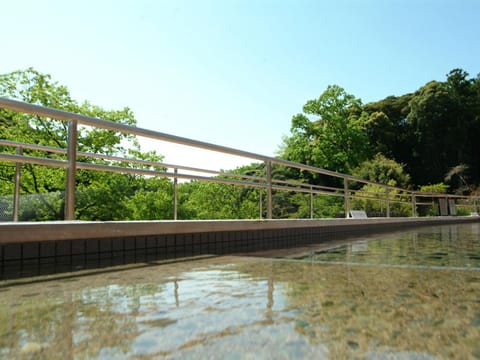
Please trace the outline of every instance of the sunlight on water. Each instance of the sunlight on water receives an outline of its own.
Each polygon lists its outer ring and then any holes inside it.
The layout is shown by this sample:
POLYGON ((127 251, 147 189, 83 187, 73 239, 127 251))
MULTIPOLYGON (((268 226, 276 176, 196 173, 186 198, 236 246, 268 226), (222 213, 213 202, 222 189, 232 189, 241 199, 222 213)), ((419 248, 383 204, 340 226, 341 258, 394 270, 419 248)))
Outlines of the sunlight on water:
POLYGON ((339 262, 364 264, 407 265, 426 267, 430 266, 437 267, 480 268, 480 224, 466 224, 437 227, 429 227, 418 229, 414 231, 405 231, 386 235, 384 234, 362 239, 358 239, 324 250, 318 251, 312 250, 312 252, 298 258, 305 260, 311 260, 317 262, 339 262))
POLYGON ((427 228, 343 244, 330 251, 312 251, 313 256, 298 260, 237 257, 223 257, 155 266, 127 267, 118 271, 103 271, 96 274, 65 276, 0 283, 0 359, 101 359, 213 358, 226 359, 356 358, 377 359, 467 359, 480 357, 480 276, 478 260, 479 250, 479 225, 456 225, 437 228, 427 228), (420 268, 415 265, 437 266, 433 268, 420 268), (382 266, 389 265, 413 265, 409 267, 382 266))

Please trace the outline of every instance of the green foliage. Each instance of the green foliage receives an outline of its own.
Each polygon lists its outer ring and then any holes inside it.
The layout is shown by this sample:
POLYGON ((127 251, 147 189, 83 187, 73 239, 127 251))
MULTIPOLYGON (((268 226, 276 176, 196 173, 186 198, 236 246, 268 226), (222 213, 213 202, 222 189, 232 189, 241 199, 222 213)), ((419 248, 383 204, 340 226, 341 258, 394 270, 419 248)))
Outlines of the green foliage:
MULTIPOLYGON (((443 183, 435 183, 437 184, 432 184, 420 186, 420 191, 426 193, 438 193, 445 194, 449 191, 449 186, 443 183)), ((441 214, 439 210, 438 205, 434 199, 432 201, 432 205, 422 205, 418 207, 418 212, 420 216, 437 216, 441 214)), ((421 201, 425 201, 425 198, 420 198, 421 201)))
POLYGON ((259 196, 258 189, 248 188, 214 182, 197 182, 193 182, 182 184, 181 189, 183 196, 182 207, 182 211, 193 219, 251 219, 259 217, 259 196))
POLYGON ((272 217, 276 219, 299 218, 297 217, 304 218, 310 217, 306 211, 302 212, 304 213, 299 212, 300 205, 302 204, 305 198, 304 194, 287 191, 274 191, 272 194, 272 217))
POLYGON ((167 179, 161 178, 151 178, 149 179, 145 179, 145 185, 136 191, 126 202, 126 206, 130 212, 129 220, 149 220, 170 219, 174 219, 173 208, 173 183, 167 179))
MULTIPOLYGON (((76 202, 76 218, 87 220, 119 220, 141 217, 141 211, 133 207, 145 193, 152 192, 148 187, 153 180, 127 174, 117 174, 78 170, 76 180, 77 185, 76 202)), ((53 81, 50 75, 45 75, 31 68, 24 71, 18 71, 0 75, 0 96, 35 104, 86 115, 128 125, 135 125, 136 121, 132 112, 128 107, 118 110, 107 110, 87 102, 80 104, 72 99, 67 88, 53 81)), ((65 169, 25 164, 22 168, 21 191, 20 215, 20 220, 54 220, 63 218, 65 175, 65 169)), ((48 146, 65 149, 67 144, 67 124, 61 121, 4 110, 0 110, 0 138, 15 141, 48 146)), ((113 131, 80 126, 78 130, 78 143, 77 147, 79 151, 124 157, 128 156, 151 161, 161 161, 162 157, 153 151, 142 153, 137 137, 113 131)), ((13 191, 15 168, 14 164, 0 161, 0 195, 11 195, 13 191)), ((80 161, 86 162, 143 168, 162 168, 143 165, 128 165, 83 156, 80 161)), ((65 160, 65 155, 49 154, 35 150, 23 150, 24 155, 46 157, 65 160)), ((142 209, 147 217, 160 216, 157 202, 150 202, 151 210, 142 209)), ((14 149, 2 147, 1 151, 13 153, 14 149)), ((161 217, 171 215, 163 212, 161 217)))
MULTIPOLYGON (((132 186, 134 182, 134 178, 130 175, 114 173, 96 172, 90 172, 90 178, 88 182, 81 182, 77 183, 76 200, 76 218, 84 220, 121 220, 129 217, 129 212, 125 203, 129 196, 132 196, 132 186)), ((79 178, 85 178, 83 174, 79 174, 79 178)))
POLYGON ((24 195, 20 197, 20 207, 22 210, 19 216, 19 221, 26 221, 34 219, 38 221, 46 221, 64 218, 64 192, 47 192, 49 193, 30 194, 24 195))
POLYGON ((456 209, 457 213, 457 216, 468 216, 472 213, 473 209, 473 207, 469 209, 470 208, 458 207, 458 205, 456 209))
POLYGON ((398 197, 399 191, 390 188, 387 195, 387 190, 384 186, 367 184, 368 185, 363 186, 361 190, 356 192, 357 198, 352 199, 351 204, 351 208, 357 210, 361 209, 366 211, 367 215, 370 217, 386 216, 387 210, 387 200, 388 198, 390 212, 390 216, 404 217, 411 216, 412 212, 412 205, 409 203, 403 203, 411 200, 407 197, 398 197))
MULTIPOLYGON (((370 181, 406 188, 420 185, 421 191, 467 193, 480 181, 480 76, 472 80, 464 70, 454 69, 447 76, 446 81, 431 81, 411 94, 390 97, 363 105, 360 100, 337 85, 331 85, 316 99, 308 100, 300 113, 292 117, 290 135, 283 139, 278 156, 289 160, 356 176, 370 181)), ((77 170, 76 218, 87 220, 120 220, 173 219, 173 185, 170 179, 124 174, 77 170)), ((266 216, 266 190, 211 182, 192 182, 179 184, 178 219, 254 219, 266 216)), ((113 121, 122 124, 137 125, 131 109, 107 110, 87 102, 79 103, 71 98, 68 88, 53 81, 51 77, 32 69, 0 75, 0 96, 113 121)), ((51 220, 63 218, 65 177, 65 169, 26 164, 22 166, 21 201, 20 220, 51 220)), ((0 138, 61 148, 67 147, 67 123, 0 109, 0 138)), ((160 163, 163 157, 154 151, 143 152, 136 137, 112 131, 80 126, 77 146, 80 151, 145 160, 160 163)), ((309 218, 311 214, 311 194, 274 190, 273 195, 273 218, 309 218)), ((356 184, 357 194, 365 198, 352 200, 352 208, 364 209, 371 215, 377 216, 386 212, 385 187, 356 184)), ((274 180, 292 180, 313 184, 341 186, 341 181, 306 171, 273 165, 272 174, 274 180)), ((313 199, 313 214, 315 218, 340 216, 344 211, 344 197, 315 195, 313 199)), ((13 192, 15 165, 8 162, 0 162, 0 203, 4 203, 13 192)), ((228 171, 250 177, 266 177, 265 163, 253 163, 228 171)), ((84 162, 165 171, 161 166, 130 164, 84 156, 80 160, 84 162)), ((409 216, 412 205, 395 202, 394 190, 389 191, 391 215, 409 216)), ((25 155, 46 156, 44 152, 24 150, 25 155)), ((65 154, 48 154, 48 158, 65 160, 65 154)), ((434 215, 436 206, 418 211, 434 215)), ((1 147, 2 152, 15 153, 13 148, 1 147)))
POLYGON ((331 218, 344 217, 345 212, 344 207, 344 198, 339 196, 319 195, 314 196, 314 217, 319 218, 331 218))
POLYGON ((420 190, 421 192, 432 193, 444 193, 446 194, 448 192, 449 186, 443 183, 438 183, 434 184, 424 185, 420 186, 420 190))
POLYGON ((413 149, 413 167, 420 184, 435 182, 443 179, 449 169, 460 164, 467 164, 471 169, 473 177, 478 181, 480 172, 480 162, 478 155, 480 148, 478 140, 480 133, 480 94, 475 84, 479 80, 467 79, 468 74, 462 70, 456 69, 448 73, 446 82, 431 81, 417 91, 410 102, 410 111, 408 118, 414 128, 417 141, 413 149))
POLYGON ((387 158, 381 154, 377 154, 372 160, 368 160, 362 163, 360 166, 353 170, 353 175, 370 181, 397 187, 406 188, 410 185, 410 177, 404 170, 403 165, 399 164, 393 160, 387 158))
POLYGON ((318 99, 307 101, 303 108, 303 113, 292 117, 291 136, 284 138, 281 156, 285 159, 335 171, 346 173, 368 158, 370 151, 368 140, 365 130, 364 117, 361 116, 361 101, 350 94, 346 93, 344 89, 336 85, 331 85, 322 93, 318 99), (314 117, 312 121, 309 117, 314 117))
POLYGON ((366 125, 367 134, 374 153, 381 153, 388 158, 391 158, 400 163, 409 164, 411 160, 411 147, 415 142, 413 128, 407 119, 409 111, 409 103, 413 95, 407 94, 399 97, 391 96, 379 101, 366 104, 363 108, 366 125))
MULTIPOLYGON (((343 197, 320 194, 315 194, 313 197, 313 218, 327 218, 344 217, 344 199, 343 197)), ((293 214, 292 218, 293 217, 304 218, 310 218, 311 214, 311 207, 310 203, 311 199, 310 194, 297 194, 297 203, 298 207, 297 214, 293 214)))

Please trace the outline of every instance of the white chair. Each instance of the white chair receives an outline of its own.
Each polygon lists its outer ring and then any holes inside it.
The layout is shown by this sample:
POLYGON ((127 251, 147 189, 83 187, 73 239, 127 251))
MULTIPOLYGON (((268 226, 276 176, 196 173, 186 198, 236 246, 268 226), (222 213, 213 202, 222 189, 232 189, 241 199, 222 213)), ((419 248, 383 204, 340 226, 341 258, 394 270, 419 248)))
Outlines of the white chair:
POLYGON ((368 218, 366 212, 363 210, 350 210, 350 217, 354 219, 366 219, 368 218))

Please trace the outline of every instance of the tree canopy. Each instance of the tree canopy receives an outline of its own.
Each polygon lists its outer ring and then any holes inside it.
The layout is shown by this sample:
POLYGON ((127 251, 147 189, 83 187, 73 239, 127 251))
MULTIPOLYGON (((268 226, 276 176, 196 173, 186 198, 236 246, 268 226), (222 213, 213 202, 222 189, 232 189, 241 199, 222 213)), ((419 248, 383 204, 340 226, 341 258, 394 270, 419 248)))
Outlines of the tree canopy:
MULTIPOLYGON (((76 185, 77 191, 76 218, 87 220, 116 220, 134 218, 138 213, 132 208, 130 199, 140 188, 148 192, 151 187, 147 185, 148 181, 138 176, 126 174, 115 174, 81 170, 77 170, 76 185)), ((51 76, 43 74, 31 68, 24 71, 18 71, 0 75, 0 96, 44 106, 99 118, 127 125, 135 125, 136 121, 132 112, 128 107, 117 110, 107 110, 87 102, 79 103, 72 98, 67 88, 52 80, 51 76)), ((22 167, 21 193, 24 200, 21 209, 20 220, 51 220, 63 218, 65 178, 65 169, 25 164, 22 167)), ((67 139, 67 123, 32 115, 19 113, 0 109, 0 138, 14 141, 66 149, 67 139)), ((102 129, 95 129, 81 126, 78 132, 78 151, 128 157, 134 155, 138 158, 161 162, 162 157, 155 152, 143 152, 135 136, 102 129)), ((15 172, 11 163, 0 162, 0 191, 2 195, 12 194, 15 172)), ((119 166, 126 166, 123 164, 85 157, 82 162, 109 163, 119 166)), ((51 153, 47 156, 51 158, 65 159, 65 155, 51 153)), ((40 154, 37 150, 24 150, 24 154, 29 155, 40 154)), ((16 150, 3 146, 2 151, 11 152, 16 150)))
MULTIPOLYGON (((447 74, 445 81, 432 80, 411 93, 388 97, 367 104, 338 85, 330 85, 316 98, 306 101, 301 112, 292 117, 290 135, 283 138, 277 156, 288 160, 355 176, 366 180, 415 190, 468 193, 476 190, 480 182, 480 78, 472 78, 463 69, 454 69, 447 74)), ((76 218, 86 220, 124 220, 173 219, 174 183, 166 178, 141 176, 131 174, 78 170, 76 180, 76 218)), ((178 219, 255 218, 266 216, 265 189, 212 182, 191 181, 179 184, 178 219)), ((50 76, 31 69, 0 75, 0 96, 135 126, 135 114, 128 108, 108 110, 88 102, 80 103, 72 98, 66 86, 58 84, 50 76)), ((22 169, 20 220, 51 220, 63 218, 65 179, 65 169, 23 164, 22 169)), ((0 138, 15 141, 61 148, 66 148, 67 128, 65 122, 0 109, 0 138)), ((144 152, 137 137, 107 130, 79 127, 78 150, 88 152, 161 162, 162 156, 154 151, 144 152)), ((314 217, 333 217, 343 213, 343 198, 336 196, 324 195, 312 197, 308 194, 273 190, 273 214, 275 218, 306 217, 314 217)), ((273 178, 280 181, 289 180, 317 185, 333 185, 326 177, 282 166, 273 166, 273 178)), ((15 164, 0 160, 0 207, 13 192, 15 164)), ((253 163, 227 172, 251 176, 265 176, 266 168, 264 163, 253 163)), ((386 210, 381 202, 361 200, 358 204, 381 215, 386 210)), ((127 165, 120 162, 103 160, 87 156, 82 158, 83 162, 154 168, 148 165, 127 165)), ((384 191, 386 187, 379 185, 357 186, 356 192, 384 191)), ((401 216, 412 210, 406 205, 395 207, 390 209, 401 216)), ((50 153, 49 158, 65 159, 65 155, 50 153)), ((15 149, 0 146, 0 151, 13 153, 15 149)), ((39 150, 25 150, 26 155, 38 155, 39 150)))
POLYGON ((300 162, 340 172, 350 173, 364 161, 378 162, 379 158, 373 155, 378 154, 399 164, 403 164, 405 172, 417 186, 442 182, 451 169, 464 164, 463 185, 464 190, 467 180, 470 186, 477 185, 480 181, 480 116, 480 77, 470 78, 468 73, 461 69, 454 69, 447 74, 445 81, 431 81, 414 92, 398 96, 389 96, 384 99, 362 105, 360 101, 337 85, 329 85, 318 99, 306 101, 303 112, 292 117, 291 135, 284 139, 279 155, 289 160, 300 162))
POLYGON ((307 101, 303 108, 303 112, 293 116, 291 130, 292 135, 284 139, 283 149, 280 156, 292 161, 340 172, 347 173, 369 157, 369 140, 365 131, 365 124, 364 119, 361 115, 361 101, 337 85, 331 85, 316 99, 307 101))

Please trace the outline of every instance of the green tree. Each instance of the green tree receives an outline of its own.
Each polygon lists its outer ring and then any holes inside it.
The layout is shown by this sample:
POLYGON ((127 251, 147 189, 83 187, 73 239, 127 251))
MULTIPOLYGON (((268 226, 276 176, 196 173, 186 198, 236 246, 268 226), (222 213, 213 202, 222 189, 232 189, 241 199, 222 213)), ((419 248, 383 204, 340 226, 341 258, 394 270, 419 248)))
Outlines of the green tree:
POLYGON ((389 189, 387 195, 387 189, 384 187, 379 185, 367 184, 354 194, 357 196, 351 201, 351 209, 362 209, 366 211, 369 217, 386 216, 387 212, 387 199, 390 212, 390 216, 395 216, 406 217, 411 215, 412 209, 409 198, 399 196, 399 191, 395 189, 389 189))
MULTIPOLYGON (((418 214, 421 216, 438 216, 440 213, 437 201, 432 197, 432 204, 418 206, 418 214)), ((435 193, 446 194, 449 189, 449 185, 442 183, 436 183, 432 184, 420 186, 420 192, 427 193, 435 193)), ((422 202, 426 202, 430 197, 423 197, 423 196, 419 198, 422 202)))
MULTIPOLYGON (((396 200, 409 201, 408 198, 401 199, 398 195, 399 191, 395 189, 389 189, 387 194, 387 189, 383 186, 371 184, 365 184, 356 194, 359 198, 352 200, 352 208, 364 209, 370 216, 385 216, 387 205, 386 201, 388 197, 389 202, 390 212, 392 216, 409 216, 411 212, 411 205, 398 202, 396 200)), ((404 166, 391 159, 386 158, 383 154, 377 154, 373 159, 365 161, 352 172, 354 176, 376 183, 405 188, 410 187, 410 177, 404 170, 404 166)))
POLYGON ((183 199, 181 204, 182 212, 189 215, 193 219, 200 219, 204 220, 211 219, 250 219, 259 217, 259 205, 258 190, 254 190, 234 185, 214 182, 203 182, 195 181, 188 183, 182 184, 181 189, 183 199))
POLYGON ((420 186, 420 190, 421 192, 432 193, 438 193, 445 194, 448 192, 449 186, 443 183, 435 183, 437 184, 432 184, 420 186))
MULTIPOLYGON (((72 98, 67 88, 52 80, 51 76, 39 72, 31 68, 24 71, 18 71, 0 75, 0 96, 34 104, 86 115, 128 125, 135 125, 136 121, 131 110, 126 107, 119 110, 107 110, 87 102, 79 103, 72 98)), ((128 196, 133 196, 132 189, 138 189, 138 182, 142 177, 126 174, 117 174, 78 170, 76 179, 77 187, 77 218, 92 220, 119 220, 131 216, 125 201, 128 196)), ((22 166, 21 191, 22 195, 20 220, 50 220, 63 218, 65 178, 65 169, 26 164, 22 166)), ((4 110, 0 110, 0 138, 14 141, 66 149, 67 143, 67 123, 33 115, 4 110)), ((112 131, 80 126, 78 133, 78 151, 125 157, 131 156, 150 161, 160 161, 162 157, 154 152, 142 153, 139 142, 135 136, 112 131)), ((1 195, 9 195, 13 193, 14 174, 14 163, 0 162, 0 187, 1 195)), ((84 162, 148 168, 160 168, 143 165, 126 165, 118 162, 96 159, 87 156, 80 160, 84 162)), ((24 150, 25 155, 45 157, 45 152, 24 150)), ((65 159, 65 155, 49 153, 48 158, 65 159)), ((1 147, 2 152, 15 152, 11 147, 1 147)))
POLYGON ((126 206, 130 212, 128 220, 146 220, 173 219, 173 184, 169 179, 155 177, 153 178, 143 179, 139 180, 141 187, 137 190, 126 201, 126 206))
POLYGON ((454 69, 447 76, 447 82, 431 81, 417 91, 410 102, 410 111, 408 118, 415 130, 416 143, 413 149, 413 165, 416 183, 425 184, 441 181, 450 168, 466 163, 471 169, 473 176, 478 182, 479 178, 480 162, 478 155, 480 148, 478 138, 480 134, 480 98, 475 86, 475 80, 467 78, 469 74, 460 69, 454 69))
POLYGON ((365 130, 365 119, 361 114, 361 101, 337 85, 331 85, 316 99, 307 101, 303 108, 303 112, 292 117, 291 137, 286 137, 282 146, 280 155, 286 159, 297 162, 344 173, 348 172, 370 156, 369 142, 365 130))
POLYGON ((377 154, 373 159, 363 162, 360 166, 353 170, 353 175, 360 178, 373 182, 404 188, 410 187, 410 176, 404 170, 404 166, 391 159, 386 158, 383 154, 377 154))
POLYGON ((408 172, 411 172, 408 166, 412 159, 411 149, 415 141, 413 128, 407 118, 410 111, 409 102, 414 94, 407 94, 398 97, 394 96, 389 96, 382 100, 364 105, 363 109, 368 115, 366 122, 366 128, 368 137, 374 152, 379 153, 400 163, 406 164, 408 172))
MULTIPOLYGON (((313 218, 327 218, 344 217, 344 200, 343 196, 337 196, 321 194, 313 194, 313 218)), ((295 213, 290 217, 295 218, 311 218, 311 203, 312 197, 308 194, 298 193, 293 196, 297 209, 295 213)))
POLYGON ((447 74, 446 82, 432 81, 426 84, 413 93, 400 96, 390 96, 382 100, 364 105, 363 109, 368 115, 366 119, 366 128, 369 139, 374 151, 405 165, 405 169, 412 177, 414 183, 422 185, 442 181, 444 176, 451 168, 464 164, 469 167, 469 174, 472 182, 477 183, 480 179, 480 160, 477 155, 480 150, 480 144, 477 140, 480 135, 480 80, 469 78, 468 73, 460 69, 454 69, 447 74))

